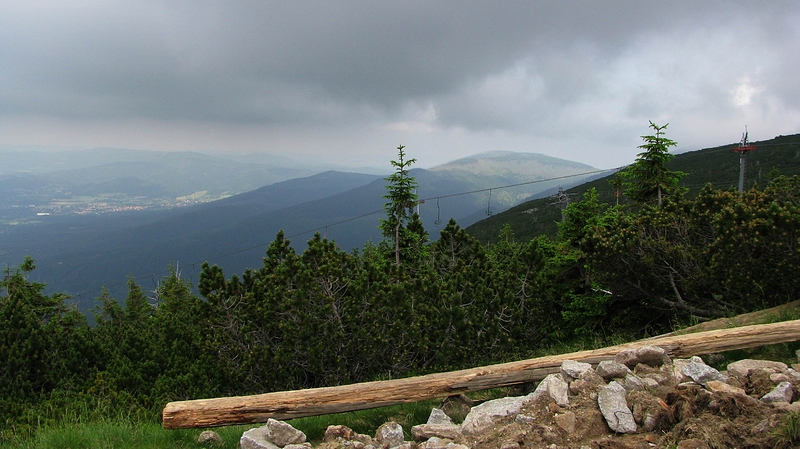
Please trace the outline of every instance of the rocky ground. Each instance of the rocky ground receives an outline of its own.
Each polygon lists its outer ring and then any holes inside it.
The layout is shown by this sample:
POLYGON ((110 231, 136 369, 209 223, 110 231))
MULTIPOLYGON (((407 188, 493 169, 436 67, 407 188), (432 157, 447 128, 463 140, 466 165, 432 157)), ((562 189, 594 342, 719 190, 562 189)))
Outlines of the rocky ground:
MULTIPOLYGON (((786 431, 800 432, 800 372, 780 362, 744 360, 729 364, 726 371, 720 372, 704 363, 700 357, 670 360, 660 347, 648 346, 618 354, 614 361, 603 362, 596 366, 573 361, 563 362, 560 373, 548 376, 529 394, 492 400, 468 408, 461 424, 454 424, 452 417, 459 419, 459 401, 447 400, 442 409, 433 409, 428 423, 409 429, 414 441, 406 441, 398 423, 386 423, 372 436, 358 434, 345 426, 330 426, 323 442, 315 446, 321 449, 457 449, 480 448, 516 449, 523 448, 576 449, 678 448, 683 449, 797 447, 786 431), (795 422, 794 428, 786 424, 792 417, 795 422)), ((276 448, 291 449, 311 448, 304 435, 286 423, 271 420, 267 425, 245 432, 239 444, 244 449, 276 448)))

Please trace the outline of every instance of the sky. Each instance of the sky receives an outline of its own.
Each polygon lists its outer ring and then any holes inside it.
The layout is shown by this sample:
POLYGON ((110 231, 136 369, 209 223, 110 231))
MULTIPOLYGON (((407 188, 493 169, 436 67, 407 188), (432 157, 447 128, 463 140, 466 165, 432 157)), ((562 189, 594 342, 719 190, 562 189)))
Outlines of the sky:
POLYGON ((666 136, 678 142, 677 152, 737 142, 747 125, 751 141, 800 132, 800 1, 602 1, 598 0, 448 1, 254 1, 156 0, 50 1, 25 0, 0 2, 0 148, 74 149, 103 147, 213 153, 258 153, 287 155, 304 162, 389 166, 401 143, 422 169, 481 152, 497 150, 540 153, 610 169, 633 162, 651 121, 668 125, 666 136))

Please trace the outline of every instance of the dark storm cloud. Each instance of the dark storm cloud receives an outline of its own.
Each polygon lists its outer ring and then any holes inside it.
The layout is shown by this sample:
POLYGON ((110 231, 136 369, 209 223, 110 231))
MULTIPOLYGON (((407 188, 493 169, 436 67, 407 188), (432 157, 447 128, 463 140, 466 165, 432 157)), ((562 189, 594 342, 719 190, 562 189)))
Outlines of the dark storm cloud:
POLYGON ((496 130, 557 136, 571 131, 575 120, 596 119, 598 129, 613 123, 624 128, 643 119, 707 113, 709 122, 738 114, 732 107, 786 108, 793 118, 800 108, 797 78, 800 13, 795 2, 518 1, 289 2, 129 1, 110 2, 18 2, 0 8, 0 117, 53 117, 74 120, 146 119, 158 121, 191 121, 223 124, 358 127, 358 123, 424 123, 436 129, 463 129, 479 132, 496 130))

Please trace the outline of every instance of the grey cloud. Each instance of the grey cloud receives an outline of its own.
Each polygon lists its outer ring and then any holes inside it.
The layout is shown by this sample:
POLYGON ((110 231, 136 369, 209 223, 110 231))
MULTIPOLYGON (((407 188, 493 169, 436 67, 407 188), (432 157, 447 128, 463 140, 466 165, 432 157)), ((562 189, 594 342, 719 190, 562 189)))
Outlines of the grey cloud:
POLYGON ((437 114, 427 119, 433 127, 559 136, 569 132, 570 120, 594 118, 601 129, 613 121, 626 124, 647 117, 705 110, 724 117, 736 82, 752 63, 753 82, 762 84, 760 96, 773 98, 787 108, 800 109, 800 89, 796 82, 800 16, 796 2, 596 1, 471 1, 337 2, 315 1, 277 2, 157 1, 77 2, 42 1, 0 5, 0 115, 30 114, 83 119, 136 118, 246 124, 345 125, 351 130, 361 123, 413 120, 429 108, 437 114), (696 36, 733 36, 728 40, 704 42, 696 36))

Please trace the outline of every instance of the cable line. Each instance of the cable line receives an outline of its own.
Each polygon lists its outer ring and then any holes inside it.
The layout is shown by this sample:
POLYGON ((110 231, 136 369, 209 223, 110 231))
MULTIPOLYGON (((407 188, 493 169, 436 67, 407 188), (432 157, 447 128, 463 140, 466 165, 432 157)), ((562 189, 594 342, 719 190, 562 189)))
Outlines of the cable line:
MULTIPOLYGON (((614 171, 624 167, 620 167, 610 169, 596 170, 575 174, 518 183, 475 190, 450 194, 427 198, 419 200, 420 204, 428 200, 436 199, 438 212, 436 223, 437 225, 441 224, 439 201, 441 199, 473 194, 485 192, 489 191, 489 204, 487 204, 487 215, 492 215, 490 206, 491 196, 491 191, 545 182, 614 171)), ((361 215, 349 218, 285 236, 286 240, 319 231, 325 231, 326 235, 328 228, 358 220, 364 218, 384 212, 384 209, 378 209, 361 215)), ((205 262, 221 259, 252 250, 270 246, 271 242, 261 243, 214 256, 201 261, 190 262, 189 265, 201 265, 205 262)), ((134 281, 141 281, 149 278, 154 280, 156 276, 164 276, 170 273, 169 269, 163 271, 130 278, 134 281)), ((127 281, 105 287, 111 289, 121 287, 127 285, 127 281)), ((85 290, 73 296, 81 297, 81 295, 89 293, 95 289, 85 290)))

